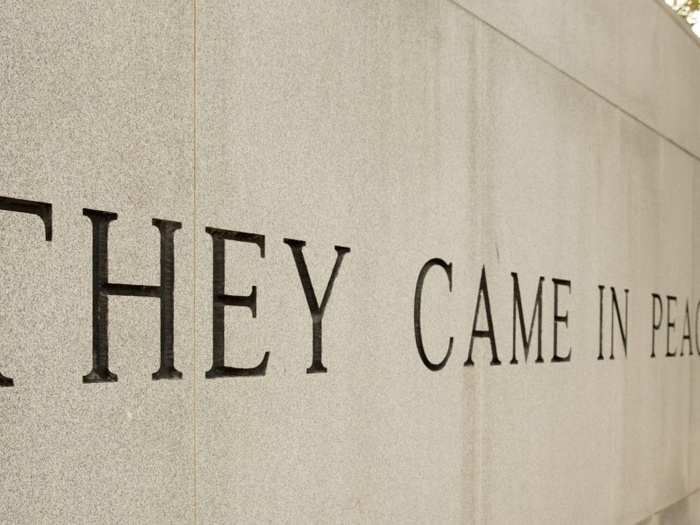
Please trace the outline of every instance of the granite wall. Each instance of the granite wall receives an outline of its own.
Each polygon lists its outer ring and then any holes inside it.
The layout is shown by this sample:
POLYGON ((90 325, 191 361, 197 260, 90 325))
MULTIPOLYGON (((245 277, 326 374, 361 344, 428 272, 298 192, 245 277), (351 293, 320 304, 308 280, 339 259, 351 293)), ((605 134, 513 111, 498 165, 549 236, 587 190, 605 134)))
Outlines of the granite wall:
POLYGON ((662 4, 651 0, 565 2, 515 0, 502 6, 485 0, 261 1, 11 2, 0 11, 0 323, 0 371, 7 379, 0 391, 0 521, 11 523, 620 523, 700 523, 700 131, 700 47, 662 4), (532 336, 526 359, 519 314, 532 336))

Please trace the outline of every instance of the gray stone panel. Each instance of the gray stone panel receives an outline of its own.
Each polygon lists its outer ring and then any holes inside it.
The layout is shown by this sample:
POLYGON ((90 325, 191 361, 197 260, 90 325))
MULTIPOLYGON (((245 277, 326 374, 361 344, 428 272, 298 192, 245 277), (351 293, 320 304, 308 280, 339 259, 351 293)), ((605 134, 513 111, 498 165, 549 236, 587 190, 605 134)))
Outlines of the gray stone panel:
MULTIPOLYGON (((508 10, 475 0, 236 2, 201 0, 108 5, 14 3, 0 14, 0 196, 51 202, 54 239, 47 243, 39 217, 0 210, 1 373, 14 378, 14 388, 0 388, 0 410, 6 419, 0 437, 0 518, 12 523, 543 523, 694 523, 700 477, 697 356, 666 357, 666 327, 656 333, 656 358, 650 359, 654 294, 677 297, 670 350, 681 348, 685 301, 698 304, 700 250, 700 119, 688 103, 700 80, 698 48, 655 2, 511 2, 508 10), (152 381, 160 360, 159 307, 156 298, 109 297, 109 365, 118 383, 84 384, 92 349, 92 229, 83 207, 119 213, 109 232, 110 282, 156 286, 159 281, 159 235, 152 218, 183 222, 175 237, 175 362, 182 380, 152 381), (319 301, 337 257, 336 245, 351 248, 342 261, 323 319, 323 362, 329 373, 306 374, 312 362, 312 317, 287 238, 305 241, 304 259, 319 301), (224 307, 225 365, 255 367, 269 351, 265 376, 212 378, 214 289, 230 296, 249 294, 256 287, 256 317, 249 308, 224 307), (530 317, 539 277, 543 277, 543 363, 536 363, 534 345, 526 363, 519 334, 513 365, 513 272, 517 272, 526 317, 530 317), (416 349, 413 308, 416 279, 424 263, 435 256, 452 264, 452 289, 438 267, 426 275, 421 312, 427 359, 438 363, 453 336, 453 352, 442 370, 428 371, 416 349), (493 366, 489 341, 482 337, 472 346, 474 366, 466 366, 482 268, 487 278, 500 366, 493 366), (622 305, 629 288, 629 339, 626 359, 618 332, 614 360, 609 359, 611 285, 622 305), (264 252, 253 243, 226 239, 222 283, 214 280, 214 240, 207 227, 264 236, 264 252), (571 290, 559 287, 560 309, 569 313, 569 325, 559 324, 559 355, 571 354, 571 362, 553 363, 554 278, 571 280, 571 290), (604 321, 605 360, 598 360, 598 285, 606 286, 604 321)), ((476 327, 487 326, 482 309, 476 327)))
POLYGON ((1 492, 0 515, 9 523, 191 523, 194 490, 193 461, 192 287, 193 205, 192 176, 192 14, 190 2, 150 2, 126 5, 104 4, 99 10, 80 2, 41 3, 13 2, 2 9, 0 69, 3 73, 0 102, 0 195, 49 202, 53 205, 53 241, 46 243, 42 223, 36 216, 0 211, 1 292, 3 337, 0 346, 0 372, 15 379, 15 387, 0 389, 0 408, 4 421, 0 434, 1 492), (185 227, 175 235, 175 347, 177 367, 185 373, 182 381, 151 381, 159 362, 159 307, 156 299, 118 297, 110 299, 110 369, 120 377, 116 384, 82 384, 82 378, 91 368, 91 305, 92 239, 90 219, 82 215, 83 207, 118 212, 110 234, 111 279, 120 283, 157 284, 159 280, 159 234, 151 222, 154 217, 185 222, 185 227))
POLYGON ((599 0, 584 2, 552 2, 545 0, 524 0, 508 2, 507 6, 498 8, 489 0, 447 0, 453 1, 515 41, 651 127, 696 155, 700 154, 700 118, 695 106, 694 86, 700 82, 700 62, 697 57, 699 43, 692 34, 681 29, 673 19, 674 14, 658 0, 625 0, 614 2, 599 0))

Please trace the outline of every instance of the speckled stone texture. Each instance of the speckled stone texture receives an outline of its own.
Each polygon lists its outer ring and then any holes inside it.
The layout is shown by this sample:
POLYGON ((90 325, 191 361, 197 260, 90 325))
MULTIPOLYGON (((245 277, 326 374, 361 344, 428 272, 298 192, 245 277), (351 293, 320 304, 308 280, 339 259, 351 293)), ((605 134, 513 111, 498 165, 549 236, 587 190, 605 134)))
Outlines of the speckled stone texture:
POLYGON ((10 2, 0 12, 0 195, 52 203, 54 239, 46 243, 39 218, 0 210, 0 372, 14 378, 14 388, 0 388, 0 523, 392 523, 685 524, 700 521, 700 356, 665 358, 665 330, 657 335, 657 359, 650 359, 652 293, 677 296, 677 345, 685 300, 700 300, 700 114, 689 101, 700 84, 700 49, 655 0, 571 3, 515 1, 505 10, 478 0, 298 1, 294 2, 177 0, 132 3, 10 2), (153 297, 109 298, 110 369, 120 377, 117 383, 83 384, 92 363, 92 229, 83 207, 119 213, 108 236, 110 281, 154 286, 159 283, 159 235, 152 218, 183 222, 175 237, 175 362, 183 380, 152 381, 160 350, 159 301, 153 297), (256 285, 256 317, 247 308, 225 307, 226 365, 253 368, 269 352, 265 376, 205 379, 212 364, 212 227, 263 235, 265 247, 226 240, 225 294, 247 296, 256 285), (547 364, 512 364, 512 272, 518 272, 526 316, 530 315, 539 276, 543 276, 543 349, 547 364), (349 246, 323 318, 323 360, 327 374, 306 374, 312 358, 312 321, 290 246, 283 239, 305 240, 304 257, 319 301, 336 259, 335 246, 349 246), (615 360, 598 361, 598 284, 629 290, 629 356, 617 344, 615 360), (413 311, 416 278, 424 263, 435 256, 452 263, 452 292, 440 271, 428 274, 423 295, 423 335, 430 359, 439 361, 451 335, 454 352, 441 372, 428 371, 416 352, 413 311), (486 273, 501 366, 491 366, 488 341, 474 343, 474 367, 465 367, 482 266, 486 273), (560 352, 572 348, 571 363, 552 363, 553 277, 571 280, 571 293, 559 291, 571 322, 559 332, 560 352))
POLYGON ((38 217, 0 211, 1 316, 0 371, 14 378, 15 387, 0 389, 0 411, 3 421, 0 437, 0 521, 7 523, 169 523, 192 522, 194 498, 193 387, 193 269, 192 6, 186 2, 100 2, 99 7, 81 2, 7 2, 0 11, 0 195, 49 202, 53 205, 54 241, 46 243, 38 217), (110 230, 110 274, 115 282, 157 285, 159 280, 159 236, 151 218, 181 220, 187 224, 175 236, 175 330, 176 366, 185 373, 182 381, 151 381, 159 362, 159 307, 156 298, 110 298, 110 367, 119 377, 117 384, 82 384, 82 377, 91 369, 91 304, 92 237, 90 220, 81 213, 84 207, 119 213, 110 230))

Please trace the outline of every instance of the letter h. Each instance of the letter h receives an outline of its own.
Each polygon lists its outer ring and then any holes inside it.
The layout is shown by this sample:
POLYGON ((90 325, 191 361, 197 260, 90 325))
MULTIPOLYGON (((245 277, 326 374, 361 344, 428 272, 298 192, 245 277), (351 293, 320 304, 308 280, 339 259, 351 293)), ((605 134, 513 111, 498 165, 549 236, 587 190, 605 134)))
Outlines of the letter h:
POLYGON ((110 295, 160 298, 160 369, 152 374, 152 380, 169 379, 180 379, 183 375, 174 366, 173 334, 174 300, 174 232, 182 227, 181 223, 153 218, 152 223, 160 231, 160 286, 120 284, 108 282, 108 228, 110 222, 117 219, 118 215, 114 213, 88 209, 83 209, 83 215, 89 217, 92 223, 93 243, 93 274, 92 279, 93 301, 93 341, 92 346, 93 368, 83 379, 83 383, 116 382, 118 376, 109 370, 108 327, 108 299, 110 295))

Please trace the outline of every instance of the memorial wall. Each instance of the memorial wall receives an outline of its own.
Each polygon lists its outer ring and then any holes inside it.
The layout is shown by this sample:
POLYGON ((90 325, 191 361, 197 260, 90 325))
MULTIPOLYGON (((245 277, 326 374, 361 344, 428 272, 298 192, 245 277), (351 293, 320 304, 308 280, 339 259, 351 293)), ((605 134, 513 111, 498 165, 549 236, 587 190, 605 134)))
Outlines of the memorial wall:
POLYGON ((265 523, 700 524, 700 46, 659 1, 584 2, 452 0, 41 2, 9 1, 0 12, 0 408, 0 523, 265 523))

